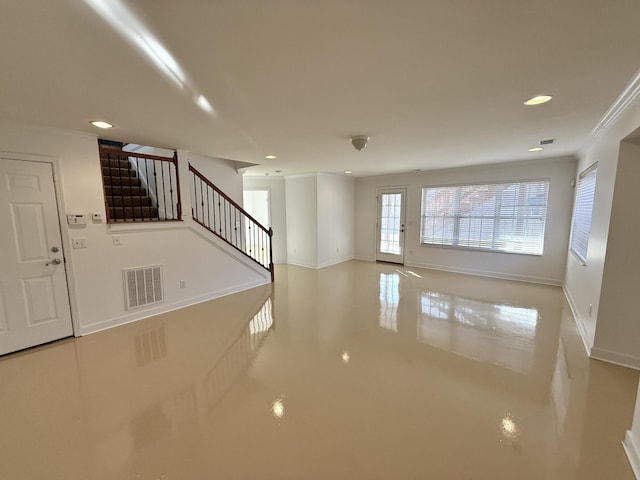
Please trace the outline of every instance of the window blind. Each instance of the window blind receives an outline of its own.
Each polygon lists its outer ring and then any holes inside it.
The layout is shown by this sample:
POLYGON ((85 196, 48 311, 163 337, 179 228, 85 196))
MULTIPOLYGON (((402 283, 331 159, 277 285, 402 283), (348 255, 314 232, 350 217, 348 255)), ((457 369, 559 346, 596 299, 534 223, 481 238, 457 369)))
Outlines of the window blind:
POLYGON ((495 183, 434 187, 426 187, 422 189, 421 243, 426 244, 454 246, 515 253, 541 255, 543 250, 549 183, 548 179, 534 181, 517 181, 506 183, 495 183))
POLYGON ((594 164, 579 175, 576 191, 576 196, 573 217, 570 246, 571 250, 575 253, 582 262, 586 264, 589 237, 591 228, 592 214, 595 190, 597 171, 597 164, 594 164))

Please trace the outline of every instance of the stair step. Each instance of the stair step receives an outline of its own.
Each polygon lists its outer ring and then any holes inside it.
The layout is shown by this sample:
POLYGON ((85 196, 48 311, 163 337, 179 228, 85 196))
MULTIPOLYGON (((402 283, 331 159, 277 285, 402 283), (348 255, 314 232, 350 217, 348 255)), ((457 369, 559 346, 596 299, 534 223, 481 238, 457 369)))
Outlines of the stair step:
POLYGON ((129 155, 121 155, 113 153, 114 154, 110 153, 106 154, 107 153, 101 153, 100 158, 102 160, 119 160, 128 161, 129 155))
POLYGON ((155 207, 110 207, 109 210, 110 220, 136 220, 145 219, 150 220, 158 218, 158 209, 155 207))
POLYGON ((101 157, 101 163, 102 167, 128 168, 130 168, 131 164, 130 163, 127 159, 119 159, 115 158, 109 159, 103 157, 102 159, 101 157))
POLYGON ((152 199, 147 196, 107 196, 107 202, 110 207, 129 207, 152 206, 152 199))
POLYGON ((115 186, 140 186, 141 182, 139 178, 126 177, 112 176, 104 176, 103 178, 105 187, 109 185, 115 186))
POLYGON ((105 196, 109 197, 113 196, 117 197, 138 196, 147 196, 146 188, 139 186, 121 186, 105 185, 105 196))
POLYGON ((130 168, 120 168, 107 166, 107 167, 103 166, 102 171, 103 177, 109 176, 118 177, 137 177, 137 172, 130 168))

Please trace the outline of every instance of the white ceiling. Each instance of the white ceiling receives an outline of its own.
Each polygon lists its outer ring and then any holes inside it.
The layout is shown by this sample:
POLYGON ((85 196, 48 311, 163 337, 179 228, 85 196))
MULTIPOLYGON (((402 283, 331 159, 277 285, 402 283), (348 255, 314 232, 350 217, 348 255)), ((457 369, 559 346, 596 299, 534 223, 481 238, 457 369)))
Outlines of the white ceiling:
POLYGON ((349 168, 356 176, 537 158, 575 153, 640 65, 640 2, 636 0, 414 0, 0 0, 0 117, 33 124, 96 133, 89 120, 104 119, 117 125, 113 130, 99 132, 103 137, 128 142, 188 150, 208 155, 259 164, 249 173, 341 172, 349 168), (526 98, 542 93, 554 94, 553 102, 533 108, 521 105, 526 98), (359 153, 348 143, 350 135, 370 134, 369 146, 359 153), (544 138, 557 138, 557 143, 539 154, 526 151, 544 138), (195 104, 200 94, 208 99, 215 112, 207 113, 195 104), (146 42, 146 53, 128 38, 136 24, 137 40, 146 42), (114 27, 107 15, 119 8, 116 16, 125 28, 114 27), (148 57, 150 51, 165 64, 162 69, 148 57), (277 154, 277 160, 265 160, 265 154, 277 154))

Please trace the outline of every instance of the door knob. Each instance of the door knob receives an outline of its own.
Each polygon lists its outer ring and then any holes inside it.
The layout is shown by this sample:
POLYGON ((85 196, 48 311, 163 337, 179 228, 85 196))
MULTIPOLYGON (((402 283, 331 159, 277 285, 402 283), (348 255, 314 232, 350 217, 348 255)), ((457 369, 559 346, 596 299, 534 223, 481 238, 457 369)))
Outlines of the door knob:
POLYGON ((58 252, 59 252, 59 247, 55 246, 51 248, 51 251, 55 253, 58 252))
POLYGON ((45 266, 53 265, 57 265, 61 264, 61 260, 56 258, 56 259, 51 260, 51 261, 46 263, 45 266))

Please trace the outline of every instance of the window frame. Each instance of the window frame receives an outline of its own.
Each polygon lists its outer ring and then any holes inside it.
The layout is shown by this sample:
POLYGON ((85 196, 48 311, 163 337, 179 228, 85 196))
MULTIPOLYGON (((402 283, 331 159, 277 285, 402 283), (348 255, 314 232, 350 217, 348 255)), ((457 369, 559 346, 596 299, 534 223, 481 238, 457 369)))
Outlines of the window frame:
MULTIPOLYGON (((533 178, 529 179, 505 180, 500 180, 476 182, 470 182, 450 184, 422 185, 421 190, 420 217, 419 246, 446 248, 472 251, 535 256, 542 256, 544 253, 544 247, 546 236, 546 227, 549 202, 549 195, 551 188, 551 182, 550 178, 533 178), (542 182, 546 183, 544 211, 544 223, 542 227, 542 242, 540 252, 530 252, 506 250, 495 248, 439 243, 425 242, 424 239, 425 204, 424 206, 425 194, 425 190, 430 189, 444 188, 489 186, 492 185, 504 185, 509 186, 517 184, 540 183, 542 182)), ((462 217, 458 214, 454 217, 457 227, 453 229, 458 231, 461 218, 470 218, 468 217, 462 217)), ((498 219, 498 214, 487 218, 498 219)), ((461 238, 458 236, 455 240, 460 242, 461 238)))
MULTIPOLYGON (((598 162, 595 162, 578 174, 576 181, 575 188, 574 204, 572 216, 569 245, 569 250, 577 258, 581 265, 586 266, 587 262, 589 241, 593 217, 593 209, 595 202, 595 198, 597 182, 597 178, 598 162), (592 183, 588 184, 592 186, 589 210, 589 216, 587 228, 584 237, 586 239, 584 247, 584 257, 576 248, 574 241, 576 238, 576 216, 580 191, 580 182, 593 172, 595 172, 592 183)), ((583 234, 585 232, 579 232, 583 234)))

